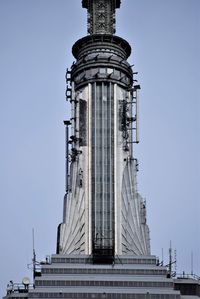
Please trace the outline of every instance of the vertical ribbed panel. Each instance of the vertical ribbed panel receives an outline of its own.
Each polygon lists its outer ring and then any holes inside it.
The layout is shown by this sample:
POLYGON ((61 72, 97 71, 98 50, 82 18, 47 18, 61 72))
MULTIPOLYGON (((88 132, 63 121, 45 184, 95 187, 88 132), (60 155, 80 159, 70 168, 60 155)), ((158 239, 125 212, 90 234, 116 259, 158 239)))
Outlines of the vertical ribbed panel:
POLYGON ((122 211, 121 209, 122 217, 122 253, 127 254, 146 255, 150 254, 150 246, 149 231, 148 227, 146 223, 146 211, 145 202, 137 191, 136 184, 136 171, 135 164, 134 160, 129 160, 124 170, 123 176, 121 196, 122 196, 122 211))
POLYGON ((103 255, 113 255, 114 249, 114 136, 114 86, 110 83, 94 83, 92 86, 92 219, 93 253, 97 255, 100 249, 103 255))

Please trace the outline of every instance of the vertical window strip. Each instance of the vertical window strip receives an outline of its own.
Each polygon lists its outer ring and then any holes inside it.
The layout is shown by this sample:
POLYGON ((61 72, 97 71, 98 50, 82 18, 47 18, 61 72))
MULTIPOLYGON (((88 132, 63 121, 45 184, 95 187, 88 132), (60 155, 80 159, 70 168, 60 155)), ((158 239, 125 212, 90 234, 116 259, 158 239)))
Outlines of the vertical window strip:
POLYGON ((93 134, 92 139, 92 181, 92 204, 93 218, 92 223, 93 237, 98 248, 113 248, 114 242, 114 172, 114 127, 114 95, 113 97, 114 87, 112 83, 94 83, 92 87, 92 130, 93 134))

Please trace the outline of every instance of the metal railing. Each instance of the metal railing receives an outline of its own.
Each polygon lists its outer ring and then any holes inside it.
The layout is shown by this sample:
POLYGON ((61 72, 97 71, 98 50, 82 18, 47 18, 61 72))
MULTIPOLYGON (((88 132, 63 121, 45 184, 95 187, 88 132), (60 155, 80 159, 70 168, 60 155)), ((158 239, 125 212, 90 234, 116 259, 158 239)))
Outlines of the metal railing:
POLYGON ((33 289, 33 284, 25 285, 21 283, 16 283, 10 282, 7 286, 7 290, 6 288, 7 294, 16 293, 29 293, 27 292, 31 289, 33 289))
POLYGON ((200 281, 200 276, 197 275, 192 273, 189 274, 184 272, 180 274, 176 274, 176 278, 179 279, 193 279, 199 281, 200 281))

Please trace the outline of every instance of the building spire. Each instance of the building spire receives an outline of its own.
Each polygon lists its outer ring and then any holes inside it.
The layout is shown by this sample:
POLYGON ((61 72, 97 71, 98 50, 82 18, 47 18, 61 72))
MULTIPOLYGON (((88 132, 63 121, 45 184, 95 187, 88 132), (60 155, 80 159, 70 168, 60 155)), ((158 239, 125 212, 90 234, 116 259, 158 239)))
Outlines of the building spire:
POLYGON ((116 30, 115 29, 115 12, 116 8, 120 8, 121 0, 82 0, 82 6, 88 10, 88 22, 87 20, 88 28, 88 33, 92 35, 97 34, 114 34, 116 30))

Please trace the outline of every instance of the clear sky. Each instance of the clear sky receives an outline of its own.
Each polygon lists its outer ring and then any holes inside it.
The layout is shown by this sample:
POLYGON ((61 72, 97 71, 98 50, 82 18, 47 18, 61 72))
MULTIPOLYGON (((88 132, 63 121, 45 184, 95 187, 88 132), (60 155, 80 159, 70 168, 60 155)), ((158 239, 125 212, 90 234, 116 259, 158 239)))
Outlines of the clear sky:
MULTIPOLYGON (((31 262, 32 254, 32 228, 35 227, 35 246, 39 260, 55 252, 57 226, 62 220, 62 212, 64 189, 64 129, 62 121, 70 117, 70 106, 65 101, 65 71, 72 63, 71 47, 76 40, 86 35, 86 10, 81 9, 81 0, 0 0, 0 134, 1 138, 0 155, 0 190, 1 198, 0 221, 0 289, 0 297, 4 294, 7 282, 12 280, 20 283, 24 275, 31 277, 31 271, 27 269, 27 264, 31 262)), ((200 0, 122 0, 122 7, 117 13, 117 34, 129 41, 133 49, 129 62, 135 65, 135 71, 139 71, 138 80, 142 88, 140 96, 140 144, 136 146, 135 153, 140 162, 140 171, 138 177, 138 189, 147 201, 148 222, 151 232, 151 245, 153 254, 160 256, 163 248, 166 264, 170 239, 173 248, 177 250, 177 272, 191 272, 191 251, 194 257, 194 272, 200 275, 200 205, 199 201, 200 167, 200 142, 199 138, 200 122, 200 56, 200 0)))

